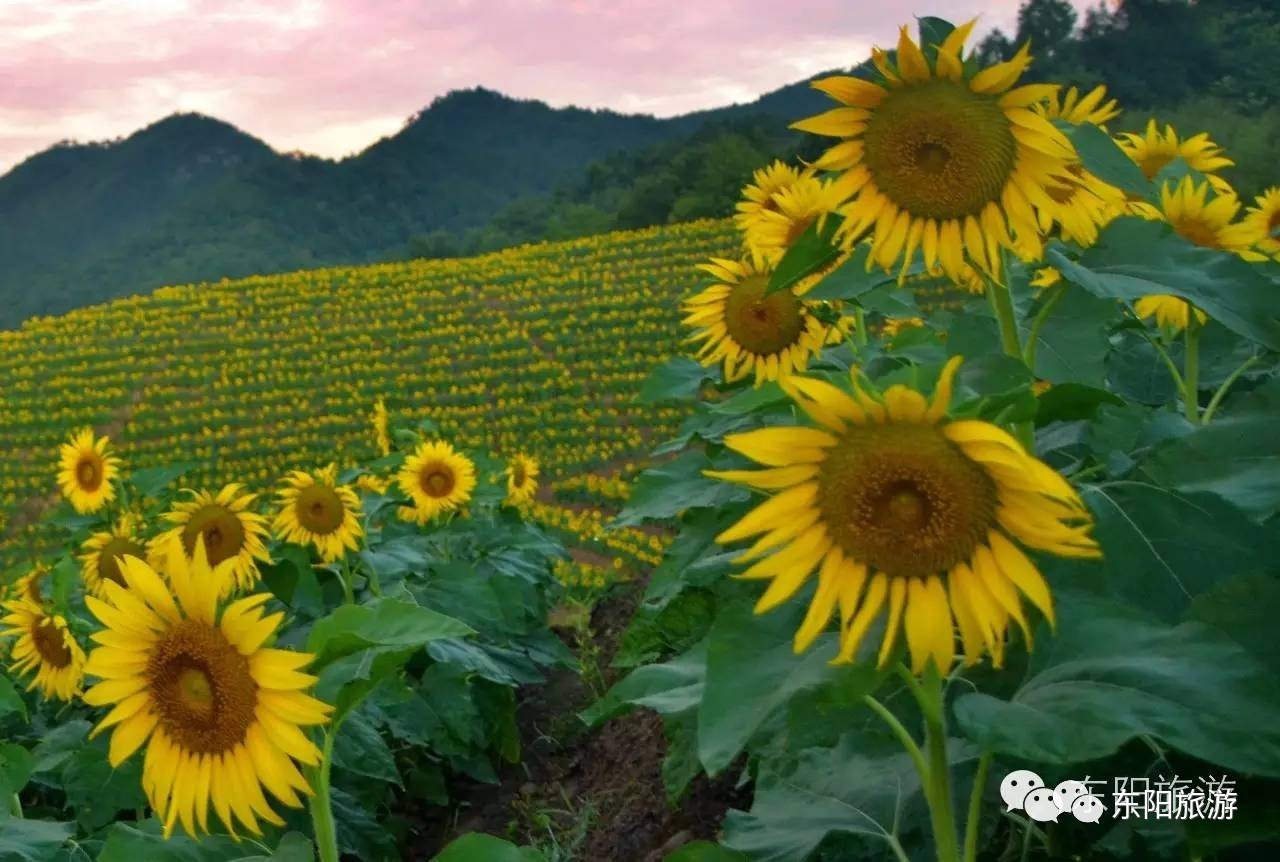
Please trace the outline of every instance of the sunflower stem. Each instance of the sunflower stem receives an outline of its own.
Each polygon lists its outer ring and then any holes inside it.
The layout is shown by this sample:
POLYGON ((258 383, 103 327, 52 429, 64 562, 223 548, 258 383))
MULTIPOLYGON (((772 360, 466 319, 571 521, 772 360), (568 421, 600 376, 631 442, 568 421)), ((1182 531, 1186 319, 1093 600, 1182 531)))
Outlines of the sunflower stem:
POLYGON ((1034 317, 1030 326, 1026 345, 1024 351, 1025 362, 1034 374, 1035 362, 1040 332, 1055 308, 1065 294, 1068 286, 1065 282, 1050 288, 1048 295, 1034 317))
POLYGON ((932 791, 927 794, 939 862, 959 862, 959 856, 950 778, 950 768, 947 750, 943 682, 934 665, 930 664, 925 669, 923 684, 920 689, 926 699, 920 703, 925 717, 928 755, 928 783, 932 791))
POLYGON ((855 306, 855 319, 854 336, 856 344, 860 347, 866 347, 869 342, 868 334, 866 328, 865 311, 861 305, 855 306))
POLYGON ((344 596, 344 604, 355 604, 352 572, 348 561, 345 556, 342 561, 341 570, 338 574, 342 585, 344 596))
POLYGON ((10 795, 9 804, 9 809, 11 816, 21 820, 24 816, 23 808, 18 794, 14 793, 10 795))
POLYGON ((1214 394, 1201 418, 1201 424, 1208 425, 1225 396, 1241 375, 1260 360, 1260 356, 1256 354, 1246 360, 1231 373, 1214 394))
POLYGON ((1201 325, 1196 317, 1194 309, 1189 309, 1185 337, 1184 371, 1183 375, 1184 387, 1184 405, 1186 418, 1194 424, 1199 424, 1199 346, 1201 325))
MULTIPOLYGON (((1019 335, 1017 318, 1010 288, 990 276, 987 280, 987 293, 993 312, 998 324, 1003 348, 1006 354, 1030 366, 1028 359, 1024 355, 1019 335)), ((1030 421, 1015 422, 1013 428, 1018 439, 1029 452, 1034 451, 1034 430, 1030 421)))
POLYGON ((992 758, 991 752, 983 751, 979 759, 969 802, 968 812, 965 826, 963 856, 964 862, 976 862, 980 823, 981 805, 987 777, 992 758))
POLYGON ((928 795, 928 766, 923 753, 910 734, 894 714, 875 698, 869 694, 863 697, 864 703, 886 723, 907 752, 915 766, 928 795))
POLYGON ((330 787, 330 769, 337 727, 332 727, 326 730, 320 765, 311 769, 313 794, 309 803, 319 862, 339 862, 335 823, 332 810, 330 787))

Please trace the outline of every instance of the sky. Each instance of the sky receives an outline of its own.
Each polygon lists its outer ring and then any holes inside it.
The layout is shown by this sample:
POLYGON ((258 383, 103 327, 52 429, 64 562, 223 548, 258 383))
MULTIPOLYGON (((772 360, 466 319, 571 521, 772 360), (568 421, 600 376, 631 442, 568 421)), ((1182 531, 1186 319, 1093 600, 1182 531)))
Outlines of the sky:
POLYGON ((354 153, 401 128, 406 118, 450 90, 480 86, 549 103, 667 116, 744 101, 822 70, 851 66, 867 56, 871 46, 895 43, 897 28, 921 11, 959 21, 979 14, 979 30, 1012 29, 1019 0, 931 0, 897 4, 872 0, 0 0, 0 172, 60 140, 101 140, 124 136, 176 111, 197 111, 226 120, 282 151, 297 150, 335 158, 354 153))

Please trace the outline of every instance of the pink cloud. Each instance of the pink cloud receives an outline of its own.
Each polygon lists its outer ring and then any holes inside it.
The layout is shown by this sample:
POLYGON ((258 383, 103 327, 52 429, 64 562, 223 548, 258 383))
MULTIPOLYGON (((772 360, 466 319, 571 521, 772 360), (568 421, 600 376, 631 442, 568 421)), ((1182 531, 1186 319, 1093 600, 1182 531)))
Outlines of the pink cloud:
MULTIPOLYGON (((865 57, 871 45, 892 43, 898 25, 914 18, 906 6, 842 0, 364 0, 10 0, 0 5, 0 171, 60 139, 94 140, 124 135, 174 111, 200 111, 228 120, 278 148, 339 156, 358 151, 448 90, 479 85, 550 103, 669 115, 745 100, 818 71, 854 64, 865 57)), ((980 14, 980 28, 1011 27, 1019 0, 930 0, 928 12, 957 20, 980 14)))

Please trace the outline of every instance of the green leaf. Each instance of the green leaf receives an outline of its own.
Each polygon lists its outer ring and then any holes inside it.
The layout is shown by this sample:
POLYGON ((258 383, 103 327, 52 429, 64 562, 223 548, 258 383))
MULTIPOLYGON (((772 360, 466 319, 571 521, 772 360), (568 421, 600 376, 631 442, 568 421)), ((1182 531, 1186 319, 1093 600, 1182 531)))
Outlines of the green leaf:
POLYGON ((312 668, 319 669, 338 659, 369 648, 415 649, 433 640, 465 636, 474 633, 470 627, 455 619, 410 602, 395 598, 382 598, 364 605, 344 605, 314 624, 310 632, 307 649, 316 655, 312 668))
POLYGON ((859 300, 871 291, 888 284, 895 284, 897 280, 897 273, 887 273, 881 268, 874 265, 868 270, 869 246, 864 244, 857 247, 848 260, 844 262, 827 274, 812 288, 805 295, 806 300, 859 300))
POLYGON ((7 676, 0 675, 0 718, 13 713, 19 714, 25 723, 29 718, 26 705, 20 694, 7 676))
MULTIPOLYGON (((68 822, 58 822, 11 817, 0 821, 0 858, 6 862, 49 862, 73 833, 75 824, 68 822)), ((129 862, 139 862, 142 858, 150 862, 153 857, 136 857, 129 862)), ((113 862, 104 856, 99 856, 99 862, 113 862)))
POLYGON ((434 862, 546 862, 546 857, 535 848, 519 847, 509 842, 490 835, 478 833, 470 833, 454 841, 433 858, 434 862))
POLYGON ((686 357, 676 357, 658 366, 652 371, 641 386, 637 401, 642 404, 654 404, 691 401, 695 399, 705 382, 714 378, 714 371, 693 359, 686 357))
POLYGON ((674 808, 694 778, 703 771, 697 753, 697 739, 696 714, 691 709, 680 713, 664 716, 663 723, 667 746, 661 769, 662 779, 668 802, 674 808))
POLYGON ((728 601, 721 609, 708 638, 706 650, 706 680, 698 715, 699 757, 707 773, 714 776, 730 765, 759 729, 796 695, 838 681, 846 687, 851 681, 867 694, 878 685, 884 675, 864 664, 834 667, 827 664, 837 651, 838 637, 832 633, 822 634, 804 655, 797 656, 793 649, 793 636, 805 613, 808 604, 797 597, 781 607, 759 616, 752 612, 753 597, 728 601))
POLYGON ((68 806, 74 813, 81 827, 87 832, 93 832, 111 823, 120 811, 140 808, 146 805, 146 798, 141 787, 142 758, 134 757, 113 769, 108 760, 108 737, 103 735, 77 749, 64 764, 61 781, 66 794, 68 806))
POLYGON ((33 749, 32 754, 35 759, 33 775, 59 768, 78 750, 84 746, 92 726, 90 722, 83 720, 71 720, 50 729, 33 749))
POLYGON ((1097 177, 1114 186, 1148 201, 1155 201, 1158 191, 1134 161, 1125 153, 1105 131, 1089 123, 1074 124, 1059 119, 1055 124, 1071 141, 1085 167, 1097 177))
POLYGON ((1241 772, 1280 777, 1280 694, 1273 676, 1240 646, 1219 632, 1194 621, 1173 626, 1112 602, 1077 594, 1059 594, 1059 629, 1055 637, 1042 625, 1026 679, 1008 701, 977 692, 961 695, 953 705, 960 729, 978 745, 997 754, 1039 763, 1068 764, 1109 756, 1133 738, 1151 736, 1187 754, 1241 772))
POLYGON ((775 381, 768 381, 761 386, 745 389, 711 407, 710 412, 717 415, 732 416, 743 416, 759 412, 763 408, 790 402, 789 398, 775 381))
POLYGON ((161 491, 199 465, 193 461, 136 470, 131 472, 129 476, 130 484, 143 498, 156 498, 161 491))
POLYGON ((1269 573, 1249 572, 1219 583, 1211 590, 1194 598, 1187 617, 1215 627, 1240 644, 1266 666, 1274 676, 1280 678, 1280 639, 1275 637, 1275 621, 1280 618, 1280 579, 1269 573))
POLYGON ((917 18, 921 47, 932 61, 936 56, 936 50, 954 30, 955 26, 950 22, 944 19, 932 16, 921 16, 917 18))
POLYGON ((706 477, 702 472, 717 467, 702 451, 690 451, 671 462, 646 470, 637 478, 626 506, 613 522, 615 526, 637 525, 649 520, 661 520, 674 517, 685 511, 698 508, 714 508, 749 499, 751 493, 740 486, 706 477))
POLYGON ((380 781, 400 785, 401 781, 391 750, 377 730, 363 715, 357 712, 349 715, 342 724, 334 746, 333 766, 380 781))
POLYGON ((157 820, 151 819, 137 827, 121 822, 114 823, 106 834, 106 839, 96 862, 204 862, 240 862, 252 857, 251 848, 226 836, 210 835, 196 841, 178 832, 166 839, 157 820))
POLYGON ((1044 326, 1038 332, 1035 359, 1035 376, 1055 384, 1069 382, 1099 387, 1104 384, 1107 354, 1111 346, 1107 331, 1108 323, 1116 317, 1118 309, 1115 300, 1099 298, 1082 291, 1067 287, 1044 326))
POLYGON ((1100 405, 1109 404, 1124 406, 1124 400, 1107 390, 1075 383, 1064 383, 1053 386, 1038 396, 1038 404, 1035 423, 1038 428, 1053 422, 1064 421, 1089 420, 1094 418, 1100 405))
POLYGON ((19 793, 25 786, 34 770, 35 761, 31 752, 18 743, 0 743, 0 798, 7 798, 11 795, 19 793))
POLYGON ((828 266, 838 258, 841 252, 833 242, 836 231, 842 221, 839 215, 829 214, 820 230, 817 221, 807 229, 786 252, 771 275, 766 293, 771 293, 789 288, 802 279, 828 266))
POLYGON ((682 847, 664 858, 663 862, 749 862, 749 858, 742 854, 709 841, 695 841, 682 847))
POLYGON ((625 711, 628 706, 640 706, 652 709, 664 715, 676 714, 692 709, 699 703, 704 689, 706 644, 699 644, 687 652, 665 663, 642 666, 631 672, 611 688, 603 698, 581 714, 582 720, 590 726, 595 726, 625 711))
POLYGON ((1048 249, 1047 258, 1071 281, 1100 297, 1134 300, 1151 295, 1173 295, 1188 300, 1231 330, 1272 349, 1280 349, 1280 292, 1259 266, 1247 263, 1234 254, 1199 247, 1178 236, 1166 224, 1135 217, 1123 217, 1103 230, 1094 246, 1084 251, 1077 264, 1056 247, 1048 249))
POLYGON ((1280 510, 1280 436, 1275 433, 1280 424, 1280 380, 1273 381, 1233 403, 1215 416, 1209 425, 1198 427, 1188 435, 1161 446, 1143 466, 1156 481, 1184 491, 1202 491, 1215 494, 1233 503, 1262 521, 1280 510))

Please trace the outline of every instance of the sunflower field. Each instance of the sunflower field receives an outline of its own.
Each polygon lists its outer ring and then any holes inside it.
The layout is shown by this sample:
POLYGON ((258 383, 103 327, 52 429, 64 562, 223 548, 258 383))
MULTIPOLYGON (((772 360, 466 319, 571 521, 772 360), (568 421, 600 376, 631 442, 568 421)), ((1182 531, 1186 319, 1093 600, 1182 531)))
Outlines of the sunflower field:
POLYGON ((0 860, 307 860, 841 862, 845 860, 1266 859, 1280 851, 1280 569, 1280 449, 1280 187, 1243 202, 1218 173, 1232 162, 1207 130, 1107 131, 1123 108, 1105 93, 1038 81, 1030 48, 985 67, 966 48, 972 26, 925 18, 852 72, 815 81, 832 107, 794 126, 830 141, 815 163, 760 165, 729 222, 703 222, 514 250, 467 261, 422 261, 182 287, 30 324, 4 336, 6 384, 0 406, 6 677, 0 677, 0 860), (627 817, 646 751, 638 744, 609 761, 608 734, 638 716, 658 729, 662 818, 681 826, 640 844, 627 817), (560 773, 547 769, 547 742, 570 749, 560 773))

